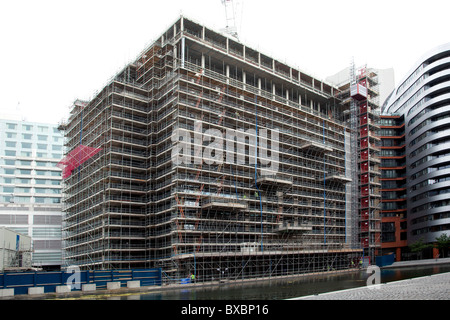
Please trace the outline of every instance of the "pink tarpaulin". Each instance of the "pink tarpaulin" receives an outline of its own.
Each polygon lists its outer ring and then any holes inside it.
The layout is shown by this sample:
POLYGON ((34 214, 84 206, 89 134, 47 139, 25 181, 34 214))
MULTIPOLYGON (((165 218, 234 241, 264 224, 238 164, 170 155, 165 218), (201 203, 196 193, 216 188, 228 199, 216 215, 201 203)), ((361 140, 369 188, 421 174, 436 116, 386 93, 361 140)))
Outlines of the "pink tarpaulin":
POLYGON ((62 178, 64 179, 70 176, 75 168, 77 168, 86 161, 98 153, 102 148, 96 148, 80 145, 73 150, 55 166, 59 167, 58 168, 62 169, 62 178))

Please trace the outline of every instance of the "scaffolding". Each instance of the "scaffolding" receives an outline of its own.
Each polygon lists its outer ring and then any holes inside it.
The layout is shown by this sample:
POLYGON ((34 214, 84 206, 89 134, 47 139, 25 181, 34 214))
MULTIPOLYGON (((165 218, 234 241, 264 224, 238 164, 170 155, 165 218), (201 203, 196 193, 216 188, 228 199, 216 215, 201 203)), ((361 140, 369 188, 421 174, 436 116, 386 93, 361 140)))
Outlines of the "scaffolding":
POLYGON ((351 184, 351 211, 349 223, 354 232, 351 232, 352 236, 351 242, 353 247, 362 247, 364 256, 373 262, 381 246, 381 218, 380 214, 381 204, 380 180, 381 172, 379 166, 381 161, 379 157, 380 146, 379 129, 380 118, 378 96, 378 78, 377 71, 364 66, 356 70, 353 60, 350 67, 349 80, 340 85, 339 97, 342 101, 341 106, 344 121, 348 123, 350 139, 351 161, 354 170, 351 170, 352 181, 357 182, 351 184))
POLYGON ((120 72, 90 101, 82 108, 75 105, 65 130, 68 152, 84 145, 100 151, 79 166, 77 173, 66 177, 64 190, 65 216, 64 238, 67 262, 89 269, 111 269, 149 267, 161 267, 167 281, 178 281, 194 273, 197 281, 228 280, 282 276, 345 269, 363 253, 359 248, 351 247, 347 241, 346 208, 346 186, 351 180, 345 173, 351 169, 346 161, 345 138, 347 128, 345 123, 337 119, 338 107, 337 89, 182 16, 178 21, 120 72))

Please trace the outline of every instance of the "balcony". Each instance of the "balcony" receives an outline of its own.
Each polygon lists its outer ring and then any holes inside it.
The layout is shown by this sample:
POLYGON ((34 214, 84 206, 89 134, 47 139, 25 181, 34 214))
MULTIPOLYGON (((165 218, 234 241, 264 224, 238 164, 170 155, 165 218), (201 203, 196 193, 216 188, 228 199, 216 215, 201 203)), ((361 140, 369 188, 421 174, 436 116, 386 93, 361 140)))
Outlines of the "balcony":
POLYGON ((284 186, 289 187, 293 185, 292 177, 288 177, 279 175, 268 175, 266 176, 261 176, 256 179, 256 183, 261 186, 279 186, 277 187, 284 186))
POLYGON ((233 211, 238 210, 246 210, 248 207, 246 203, 237 199, 221 197, 219 196, 209 196, 202 200, 202 209, 224 209, 233 211))
POLYGON ((296 221, 292 222, 284 222, 279 224, 274 228, 274 232, 279 233, 301 233, 305 232, 312 231, 312 226, 308 224, 300 224, 296 221))

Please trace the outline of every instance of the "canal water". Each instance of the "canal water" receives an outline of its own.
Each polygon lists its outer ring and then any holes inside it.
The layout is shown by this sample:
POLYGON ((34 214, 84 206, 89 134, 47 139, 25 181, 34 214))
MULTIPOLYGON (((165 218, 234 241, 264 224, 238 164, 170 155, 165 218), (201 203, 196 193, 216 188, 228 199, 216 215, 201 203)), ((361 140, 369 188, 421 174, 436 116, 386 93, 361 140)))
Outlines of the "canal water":
MULTIPOLYGON (((334 291, 347 289, 365 286, 370 275, 363 270, 356 270, 349 273, 339 273, 320 275, 307 276, 296 278, 282 279, 248 283, 226 283, 214 286, 189 288, 176 290, 165 290, 161 291, 122 296, 121 299, 160 300, 279 300, 334 291)), ((394 269, 382 269, 380 279, 382 283, 430 275, 439 273, 450 272, 450 264, 443 265, 405 267, 394 269)))

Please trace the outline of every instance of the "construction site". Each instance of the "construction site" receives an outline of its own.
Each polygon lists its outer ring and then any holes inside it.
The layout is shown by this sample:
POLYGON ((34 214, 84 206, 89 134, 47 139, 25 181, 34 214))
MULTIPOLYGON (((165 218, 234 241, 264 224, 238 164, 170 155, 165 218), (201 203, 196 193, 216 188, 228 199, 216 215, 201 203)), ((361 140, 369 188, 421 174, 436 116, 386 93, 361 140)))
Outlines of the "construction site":
POLYGON ((196 281, 233 280, 275 277, 347 269, 364 256, 373 256, 379 243, 379 173, 376 142, 376 105, 371 105, 375 92, 367 83, 375 77, 354 78, 351 84, 358 82, 358 90, 368 90, 371 95, 351 91, 350 85, 339 87, 329 84, 245 45, 233 37, 210 29, 182 15, 177 21, 115 76, 89 101, 76 100, 67 122, 60 125, 65 134, 67 152, 59 167, 63 168, 64 188, 63 197, 64 211, 63 233, 65 265, 76 265, 85 270, 145 268, 162 268, 164 280, 170 282, 194 276, 196 281))

